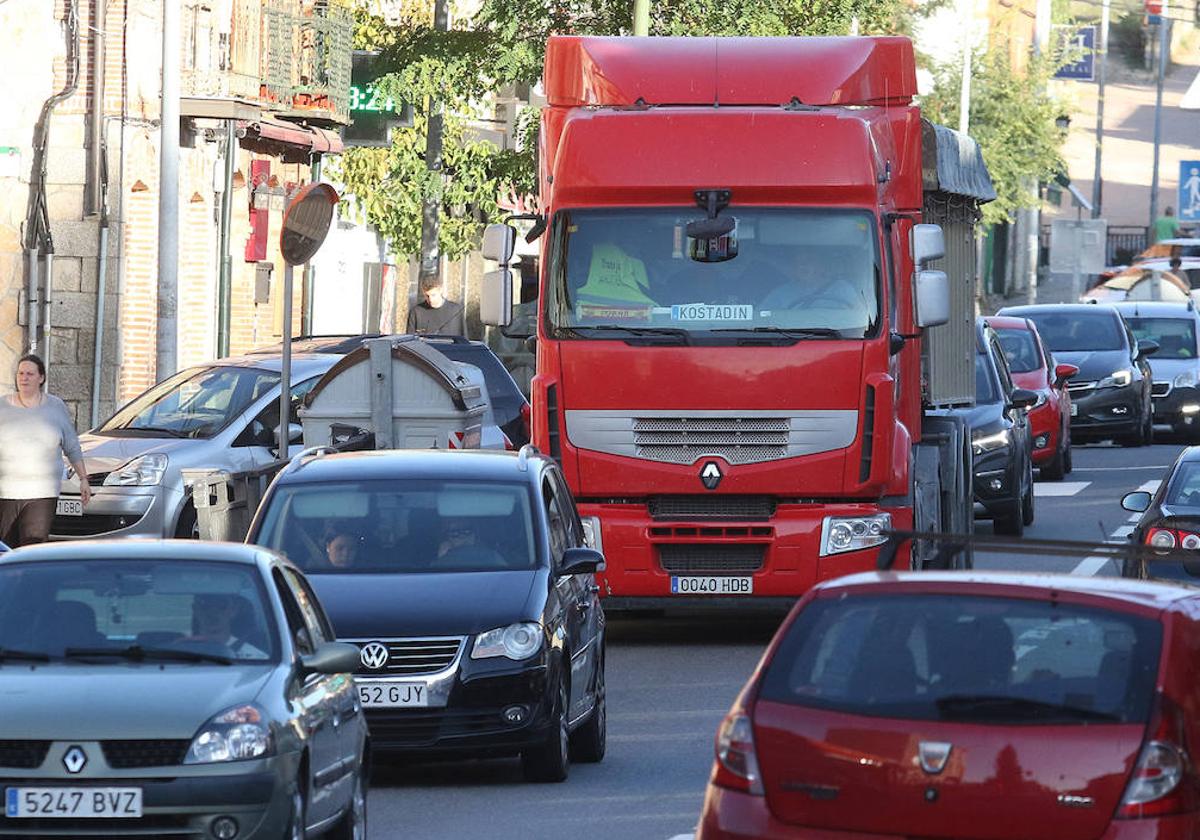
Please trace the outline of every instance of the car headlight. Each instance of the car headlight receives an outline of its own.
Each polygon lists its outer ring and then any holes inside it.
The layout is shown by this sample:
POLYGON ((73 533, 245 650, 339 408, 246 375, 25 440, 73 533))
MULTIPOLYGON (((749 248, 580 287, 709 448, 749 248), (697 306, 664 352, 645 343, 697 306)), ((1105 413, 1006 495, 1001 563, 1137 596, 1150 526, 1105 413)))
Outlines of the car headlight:
POLYGON ((824 556, 864 549, 880 545, 887 540, 886 532, 890 530, 892 524, 891 515, 886 512, 872 515, 849 517, 825 517, 822 526, 820 556, 824 556))
POLYGON ((211 718, 195 735, 184 760, 184 764, 203 764, 253 759, 269 754, 272 749, 272 738, 262 710, 257 705, 243 705, 228 709, 211 718))
POLYGON ((1132 381, 1133 375, 1131 370, 1127 369, 1123 369, 1112 372, 1114 373, 1100 380, 1097 385, 1097 388, 1114 387, 1123 387, 1129 385, 1132 381))
POLYGON ((1182 372, 1173 379, 1173 387, 1195 387, 1198 382, 1196 371, 1192 370, 1182 372))
POLYGON ((1001 431, 972 438, 972 446, 973 454, 979 455, 1009 446, 1011 439, 1010 431, 1007 429, 1002 429, 1001 431))
POLYGON ((472 660, 502 656, 517 661, 529 658, 541 649, 543 641, 542 627, 537 622, 521 622, 504 627, 491 630, 478 634, 475 639, 471 655, 472 660))
POLYGON ((158 485, 162 481, 168 462, 167 456, 159 453, 140 456, 131 460, 118 469, 110 472, 103 482, 104 486, 147 486, 158 485))

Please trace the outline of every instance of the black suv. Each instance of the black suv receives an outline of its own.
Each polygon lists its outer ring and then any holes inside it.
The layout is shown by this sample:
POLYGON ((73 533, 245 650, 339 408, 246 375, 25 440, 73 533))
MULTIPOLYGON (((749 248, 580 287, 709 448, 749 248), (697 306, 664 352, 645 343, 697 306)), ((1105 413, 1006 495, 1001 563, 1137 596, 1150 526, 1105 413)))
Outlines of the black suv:
POLYGON ((604 566, 602 554, 585 546, 583 529, 572 497, 556 463, 528 445, 518 452, 408 450, 298 456, 272 483, 253 521, 247 541, 281 551, 306 572, 341 639, 359 645, 361 663, 355 677, 369 724, 373 753, 427 757, 520 754, 527 779, 558 782, 567 776, 569 760, 599 761, 605 753, 606 723, 604 665, 605 620, 593 574, 604 566))

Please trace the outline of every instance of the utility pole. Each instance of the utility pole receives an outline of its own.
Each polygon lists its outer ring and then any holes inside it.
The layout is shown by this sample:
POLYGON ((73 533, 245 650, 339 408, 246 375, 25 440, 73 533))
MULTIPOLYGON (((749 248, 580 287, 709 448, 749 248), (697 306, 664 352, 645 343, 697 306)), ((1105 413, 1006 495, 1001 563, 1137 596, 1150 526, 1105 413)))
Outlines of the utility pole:
POLYGON ((1100 218, 1102 214, 1102 148, 1104 132, 1104 104, 1110 16, 1110 0, 1103 0, 1101 24, 1099 38, 1097 111, 1095 158, 1092 197, 1092 218, 1100 218))
POLYGON ((1154 232, 1154 225, 1158 215, 1159 165, 1161 137, 1161 119, 1164 79, 1169 59, 1170 30, 1169 7, 1168 0, 1163 1, 1159 26, 1159 54, 1154 125, 1154 139, 1153 162, 1149 208, 1148 243, 1154 232))
POLYGON ((155 377, 158 382, 177 372, 177 360, 178 231, 179 227, 178 177, 180 108, 179 93, 181 41, 179 24, 180 4, 177 0, 162 0, 162 83, 158 239, 158 267, 155 377))
MULTIPOLYGON (((440 220, 441 194, 428 197, 423 202, 419 279, 424 282, 427 278, 440 279, 439 224, 440 220)), ((441 177, 444 124, 443 104, 439 101, 431 99, 429 105, 425 159, 427 170, 441 177)), ((448 0, 435 0, 434 13, 434 30, 442 32, 449 31, 449 17, 448 0)))
POLYGON ((648 36, 649 32, 650 4, 650 0, 634 0, 633 34, 636 36, 648 36))
POLYGON ((958 131, 966 136, 969 132, 970 103, 973 55, 973 42, 974 0, 965 0, 961 5, 965 8, 960 9, 965 34, 964 39, 961 76, 958 131))

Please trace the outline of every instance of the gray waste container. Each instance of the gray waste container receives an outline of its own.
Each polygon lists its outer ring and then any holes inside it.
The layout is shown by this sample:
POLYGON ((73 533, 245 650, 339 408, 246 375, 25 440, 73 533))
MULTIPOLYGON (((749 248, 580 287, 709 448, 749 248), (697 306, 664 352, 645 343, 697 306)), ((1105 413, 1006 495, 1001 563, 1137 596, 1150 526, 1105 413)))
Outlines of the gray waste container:
POLYGON ((191 486, 193 503, 197 513, 197 523, 200 539, 218 541, 243 542, 248 532, 250 524, 273 477, 287 465, 288 460, 279 460, 252 470, 233 473, 221 470, 183 470, 184 482, 191 486))

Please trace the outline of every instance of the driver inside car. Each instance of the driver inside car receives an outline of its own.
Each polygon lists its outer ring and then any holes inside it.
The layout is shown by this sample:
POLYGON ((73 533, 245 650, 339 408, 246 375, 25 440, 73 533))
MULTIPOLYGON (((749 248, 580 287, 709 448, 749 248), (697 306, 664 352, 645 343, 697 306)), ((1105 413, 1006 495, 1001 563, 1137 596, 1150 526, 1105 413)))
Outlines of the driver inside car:
POLYGON ((238 618, 239 609, 250 607, 247 601, 236 594, 216 593, 202 593, 193 596, 192 635, 179 640, 186 643, 191 642, 211 643, 222 646, 239 659, 268 659, 268 653, 234 634, 233 625, 238 618))
POLYGON ((496 550, 480 541, 476 523, 466 518, 443 519, 442 526, 442 538, 437 552, 439 564, 466 567, 478 567, 488 569, 506 567, 506 561, 496 550))

